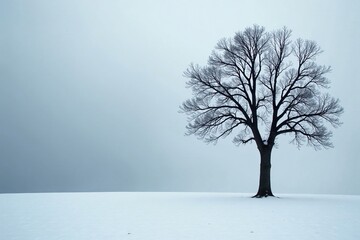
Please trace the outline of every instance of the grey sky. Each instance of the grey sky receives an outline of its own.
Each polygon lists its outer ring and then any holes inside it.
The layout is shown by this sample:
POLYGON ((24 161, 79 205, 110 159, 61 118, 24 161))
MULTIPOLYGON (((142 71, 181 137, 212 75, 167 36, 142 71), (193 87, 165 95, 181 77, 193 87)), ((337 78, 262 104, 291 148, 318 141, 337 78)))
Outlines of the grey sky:
POLYGON ((293 30, 293 36, 317 41, 324 51, 317 62, 332 66, 333 70, 328 76, 332 81, 330 93, 340 99, 345 111, 342 117, 343 126, 334 130, 334 149, 318 151, 303 146, 300 151, 285 138, 280 139, 278 148, 273 153, 272 183, 274 194, 281 192, 360 194, 360 165, 358 154, 360 86, 358 77, 360 30, 360 3, 356 1, 297 1, 292 4, 287 1, 197 1, 193 0, 185 1, 93 1, 36 0, 30 1, 2 0, 0 7, 0 192, 77 191, 222 191, 255 192, 258 184, 259 158, 255 145, 235 147, 229 137, 215 145, 207 145, 193 137, 184 137, 186 116, 179 114, 178 107, 190 94, 190 89, 186 89, 183 72, 191 62, 204 64, 219 39, 232 36, 237 32, 256 23, 270 30, 286 26, 293 30))

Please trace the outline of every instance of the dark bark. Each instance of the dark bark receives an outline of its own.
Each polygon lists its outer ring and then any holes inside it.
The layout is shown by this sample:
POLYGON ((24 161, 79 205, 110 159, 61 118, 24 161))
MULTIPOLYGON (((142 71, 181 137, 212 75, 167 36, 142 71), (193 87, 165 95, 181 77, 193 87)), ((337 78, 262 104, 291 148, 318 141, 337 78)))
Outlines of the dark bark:
POLYGON ((260 165, 260 175, 258 192, 257 193, 254 197, 259 198, 265 197, 274 196, 271 189, 271 155, 272 147, 265 145, 265 146, 259 149, 261 158, 260 165))

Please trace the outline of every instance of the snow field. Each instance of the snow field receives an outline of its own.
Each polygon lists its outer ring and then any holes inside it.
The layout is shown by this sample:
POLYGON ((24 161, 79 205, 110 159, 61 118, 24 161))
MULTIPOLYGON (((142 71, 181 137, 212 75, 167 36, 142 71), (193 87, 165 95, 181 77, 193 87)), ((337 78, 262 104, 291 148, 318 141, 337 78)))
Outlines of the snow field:
POLYGON ((29 194, 0 194, 0 239, 11 240, 35 239, 40 240, 56 240, 60 239, 73 240, 120 240, 124 239, 159 240, 175 240, 179 239, 210 240, 261 239, 295 239, 304 240, 322 239, 330 240, 340 239, 345 240, 360 239, 360 196, 304 195, 279 195, 280 198, 254 199, 250 198, 251 194, 221 193, 182 193, 108 192, 106 193, 51 193, 29 194))

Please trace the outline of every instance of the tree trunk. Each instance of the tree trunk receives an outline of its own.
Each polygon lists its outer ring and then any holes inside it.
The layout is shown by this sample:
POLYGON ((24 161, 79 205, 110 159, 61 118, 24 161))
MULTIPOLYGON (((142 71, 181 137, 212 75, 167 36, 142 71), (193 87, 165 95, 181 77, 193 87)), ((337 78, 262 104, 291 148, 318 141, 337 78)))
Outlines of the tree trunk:
POLYGON ((260 173, 259 188, 257 194, 253 197, 259 198, 271 196, 274 196, 271 189, 270 173, 271 167, 271 155, 272 147, 267 145, 266 145, 259 149, 261 158, 260 167, 260 173))

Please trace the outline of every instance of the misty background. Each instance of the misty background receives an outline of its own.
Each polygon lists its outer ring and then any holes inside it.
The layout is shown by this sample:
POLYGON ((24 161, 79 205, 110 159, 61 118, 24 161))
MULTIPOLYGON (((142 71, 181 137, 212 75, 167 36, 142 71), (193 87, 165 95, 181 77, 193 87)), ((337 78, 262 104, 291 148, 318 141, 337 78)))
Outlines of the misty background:
POLYGON ((255 144, 235 146, 230 136, 215 145, 203 143, 193 136, 185 137, 186 116, 179 113, 179 105, 191 95, 190 89, 186 89, 183 73, 191 62, 204 65, 217 42, 224 37, 233 37, 235 33, 255 24, 262 25, 269 31, 286 26, 293 31, 293 40, 299 37, 316 41, 325 52, 317 59, 318 63, 332 66, 333 71, 327 76, 332 82, 329 92, 340 99, 345 111, 341 119, 344 124, 334 131, 333 142, 336 148, 318 151, 305 146, 299 150, 289 143, 290 138, 280 138, 272 156, 272 185, 274 193, 307 193, 360 194, 359 129, 359 82, 360 2, 354 0, 312 1, 230 1, 168 1, 164 0, 138 1, 93 0, 89 1, 57 0, 1 0, 0 5, 0 192, 115 191, 208 191, 257 192, 259 172, 259 155, 255 144))

